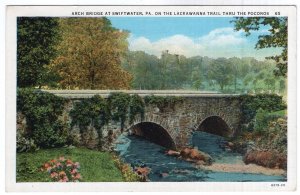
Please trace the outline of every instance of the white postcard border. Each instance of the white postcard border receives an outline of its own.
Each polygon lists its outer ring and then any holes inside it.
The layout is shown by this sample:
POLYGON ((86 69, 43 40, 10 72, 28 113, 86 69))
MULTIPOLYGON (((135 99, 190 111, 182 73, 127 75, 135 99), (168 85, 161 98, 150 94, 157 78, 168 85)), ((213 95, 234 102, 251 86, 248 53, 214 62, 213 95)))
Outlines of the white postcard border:
MULTIPOLYGON (((288 60, 289 64, 288 77, 288 138, 289 142, 288 147, 288 182, 193 182, 169 182, 129 183, 124 182, 80 183, 16 183, 15 179, 16 177, 15 172, 16 166, 15 162, 16 142, 16 124, 15 120, 16 112, 16 22, 16 16, 49 16, 70 17, 72 12, 75 11, 98 9, 102 9, 103 7, 90 6, 86 7, 76 6, 48 6, 44 7, 26 6, 14 7, 16 6, 7 6, 6 34, 6 126, 6 187, 7 191, 242 191, 246 190, 255 191, 271 191, 294 190, 296 186, 296 172, 297 168, 296 161, 296 137, 296 118, 297 114, 296 107, 296 82, 297 78, 296 67, 296 8, 292 6, 263 6, 253 7, 247 6, 241 8, 245 10, 254 9, 259 11, 264 10, 268 10, 273 13, 276 9, 280 10, 283 16, 288 16, 288 60), (285 184, 285 187, 271 187, 273 183, 285 184)), ((232 10, 238 8, 238 6, 231 6, 227 7, 221 6, 207 6, 202 9, 224 10, 228 9, 232 10)), ((127 10, 142 10, 137 6, 125 6, 127 10)), ((194 7, 186 6, 173 6, 177 9, 191 9, 194 7)), ((147 6, 142 9, 152 10, 157 12, 157 7, 151 6, 147 6)), ((120 6, 104 7, 111 9, 120 8, 120 6)), ((168 9, 171 7, 166 6, 162 6, 163 9, 168 9)), ((190 16, 193 17, 202 17, 200 16, 190 16)), ((212 17, 221 17, 219 16, 209 16, 212 17)))

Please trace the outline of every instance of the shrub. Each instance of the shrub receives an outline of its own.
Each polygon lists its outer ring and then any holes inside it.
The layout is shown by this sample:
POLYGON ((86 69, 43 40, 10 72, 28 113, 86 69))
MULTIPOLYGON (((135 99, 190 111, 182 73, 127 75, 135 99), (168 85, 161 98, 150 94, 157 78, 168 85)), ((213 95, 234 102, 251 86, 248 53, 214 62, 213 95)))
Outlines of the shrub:
POLYGON ((136 116, 136 115, 140 115, 141 119, 145 118, 144 117, 145 108, 143 107, 145 107, 143 99, 139 96, 137 95, 133 95, 130 97, 129 110, 129 121, 131 124, 134 120, 136 116))
POLYGON ((98 136, 98 145, 100 149, 102 146, 102 128, 108 121, 110 117, 110 115, 107 103, 103 98, 97 95, 91 98, 85 99, 79 102, 76 102, 73 108, 70 112, 70 115, 72 119, 71 125, 72 127, 76 125, 78 125, 79 126, 81 137, 85 131, 87 131, 89 125, 95 128, 97 132, 98 136))
POLYGON ((59 120, 59 116, 62 114, 65 100, 52 94, 33 89, 21 88, 17 90, 17 110, 25 115, 26 120, 27 124, 27 136, 32 138, 37 145, 42 148, 48 148, 62 146, 66 143, 67 137, 64 124, 59 120))
POLYGON ((133 169, 130 165, 123 162, 118 156, 114 155, 113 158, 113 160, 115 164, 121 172, 123 176, 123 179, 127 182, 132 182, 141 181, 144 179, 136 173, 135 173, 133 169))
POLYGON ((37 148, 36 144, 35 144, 33 139, 26 137, 23 135, 17 130, 17 152, 27 152, 36 151, 37 149, 37 148))
POLYGON ((275 114, 271 114, 264 110, 260 108, 257 111, 255 118, 254 127, 255 132, 260 133, 261 133, 268 130, 268 128, 269 122, 277 120, 280 116, 275 114))
POLYGON ((129 94, 123 93, 111 93, 108 98, 108 103, 111 113, 112 119, 115 121, 120 121, 121 123, 121 130, 125 129, 124 128, 125 122, 127 118, 129 112, 130 96, 129 94))
POLYGON ((274 94, 260 94, 256 95, 244 95, 240 97, 241 101, 241 110, 243 114, 243 121, 242 121, 244 124, 248 123, 253 119, 255 118, 256 113, 259 108, 268 112, 272 112, 281 110, 286 109, 286 105, 283 101, 281 96, 274 94))
POLYGON ((63 157, 58 158, 60 159, 53 159, 45 163, 41 169, 44 171, 47 171, 50 175, 52 181, 59 182, 79 182, 81 178, 80 170, 80 166, 78 162, 73 163, 70 159, 66 159, 63 157))

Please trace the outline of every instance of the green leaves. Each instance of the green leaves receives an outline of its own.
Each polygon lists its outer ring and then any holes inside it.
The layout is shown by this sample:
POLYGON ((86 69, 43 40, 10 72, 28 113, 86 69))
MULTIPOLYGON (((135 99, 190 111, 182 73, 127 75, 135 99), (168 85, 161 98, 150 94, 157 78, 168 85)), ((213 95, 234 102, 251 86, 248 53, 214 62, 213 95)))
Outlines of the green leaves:
POLYGON ((17 20, 17 81, 18 87, 31 87, 40 86, 49 82, 49 78, 46 78, 45 74, 48 70, 48 66, 50 62, 50 60, 54 58, 56 53, 55 46, 59 38, 58 31, 58 18, 36 17, 18 17, 17 20))
POLYGON ((283 101, 281 96, 274 94, 259 94, 257 95, 244 95, 240 97, 241 101, 241 109, 243 113, 244 118, 243 121, 245 123, 249 123, 255 116, 258 110, 261 109, 267 112, 271 112, 285 109, 286 107, 285 103, 283 101))
POLYGON ((94 96, 94 97, 87 99, 81 100, 80 102, 76 102, 73 109, 70 112, 70 116, 72 117, 72 121, 71 126, 73 126, 78 125, 81 131, 82 132, 87 126, 91 125, 95 126, 99 135, 99 132, 102 127, 108 120, 110 116, 106 101, 101 97, 99 96, 94 96))
POLYGON ((58 85, 61 88, 66 89, 128 89, 131 79, 131 75, 122 69, 121 64, 121 57, 123 57, 128 49, 128 43, 127 41, 128 33, 112 27, 111 22, 106 18, 103 17, 99 18, 60 18, 59 23, 60 32, 62 40, 57 47, 58 54, 51 64, 51 70, 59 75, 60 79, 58 85))
POLYGON ((62 114, 64 106, 65 100, 52 94, 44 92, 37 90, 25 88, 21 88, 17 90, 17 110, 25 115, 27 123, 27 135, 24 137, 33 139, 34 143, 38 146, 42 148, 46 148, 60 146, 64 145, 66 142, 66 136, 63 132, 65 127, 59 119, 58 117, 62 114))
POLYGON ((278 76, 286 76, 287 72, 287 51, 288 43, 287 38, 288 34, 287 29, 288 20, 287 17, 246 17, 248 18, 242 17, 238 17, 233 21, 235 26, 235 31, 243 30, 248 37, 251 33, 251 31, 257 31, 263 26, 269 26, 268 34, 258 36, 258 41, 255 48, 259 49, 273 47, 278 47, 283 49, 281 54, 276 56, 271 56, 267 59, 272 59, 276 61, 277 69, 274 74, 278 76))
POLYGON ((130 119, 129 123, 132 123, 134 120, 136 116, 136 115, 140 115, 140 117, 143 121, 144 116, 145 108, 144 109, 145 105, 143 100, 140 96, 136 95, 132 95, 130 99, 129 108, 129 121, 130 119))
POLYGON ((121 129, 122 129, 124 124, 127 117, 128 110, 130 101, 130 95, 126 93, 113 93, 108 97, 108 101, 109 107, 111 111, 112 119, 116 121, 121 121, 121 129))

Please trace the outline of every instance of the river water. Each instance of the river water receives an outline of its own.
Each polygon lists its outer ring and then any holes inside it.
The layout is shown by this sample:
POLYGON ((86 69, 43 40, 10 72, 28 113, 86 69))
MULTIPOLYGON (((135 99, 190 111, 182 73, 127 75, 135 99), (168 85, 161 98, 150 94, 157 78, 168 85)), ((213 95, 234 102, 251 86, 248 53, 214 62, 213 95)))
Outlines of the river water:
MULTIPOLYGON (((239 173, 218 172, 196 168, 193 164, 177 158, 175 157, 165 155, 166 148, 163 147, 136 136, 129 136, 121 135, 117 141, 117 144, 115 149, 123 160, 133 166, 146 166, 152 169, 149 175, 150 181, 159 182, 167 181, 170 182, 184 182, 199 181, 222 182, 256 182, 261 181, 265 182, 282 181, 286 181, 285 177, 281 176, 273 176, 261 174, 239 173)), ((241 154, 226 151, 223 146, 225 141, 222 137, 198 131, 193 134, 191 141, 191 145, 200 149, 200 150, 209 154, 213 157, 215 163, 238 164, 243 164, 241 154)))

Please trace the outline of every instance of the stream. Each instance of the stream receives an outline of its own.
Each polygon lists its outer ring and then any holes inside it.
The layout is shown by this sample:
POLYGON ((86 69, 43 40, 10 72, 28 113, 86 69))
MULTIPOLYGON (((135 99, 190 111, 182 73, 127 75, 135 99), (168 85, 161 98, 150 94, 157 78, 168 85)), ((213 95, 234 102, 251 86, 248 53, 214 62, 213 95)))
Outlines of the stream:
MULTIPOLYGON (((172 156, 165 155, 166 148, 150 142, 143 138, 135 136, 128 136, 122 135, 118 138, 115 150, 119 153, 120 156, 125 162, 134 166, 146 166, 152 169, 148 176, 151 182, 188 182, 197 181, 220 182, 263 182, 286 181, 285 176, 276 176, 260 174, 225 172, 219 172, 208 170, 197 169, 194 164, 185 161, 172 156)), ((223 146, 225 142, 224 138, 216 135, 198 131, 193 134, 190 144, 202 151, 212 156, 214 160, 214 163, 235 164, 243 164, 241 153, 240 154, 225 150, 223 146)))

